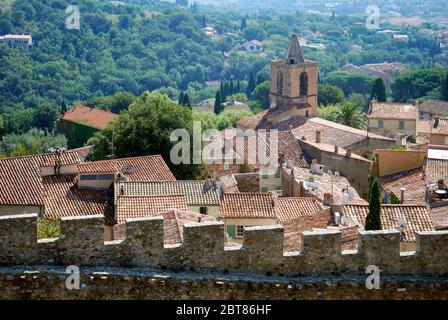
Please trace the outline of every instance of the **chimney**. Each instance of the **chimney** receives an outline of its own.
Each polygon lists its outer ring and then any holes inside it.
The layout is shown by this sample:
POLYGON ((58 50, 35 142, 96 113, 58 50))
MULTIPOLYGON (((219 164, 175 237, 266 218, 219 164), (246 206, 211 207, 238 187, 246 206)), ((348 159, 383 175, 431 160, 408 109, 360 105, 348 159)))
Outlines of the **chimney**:
POLYGON ((438 128, 439 124, 439 117, 437 114, 434 119, 434 128, 438 128))
POLYGON ((321 143, 321 131, 316 131, 316 141, 314 142, 318 143, 321 143))
POLYGON ((400 200, 403 205, 405 198, 405 193, 406 189, 404 188, 400 188, 400 200))
POLYGON ((351 157, 352 152, 351 149, 352 148, 347 148, 346 151, 346 157, 351 157))

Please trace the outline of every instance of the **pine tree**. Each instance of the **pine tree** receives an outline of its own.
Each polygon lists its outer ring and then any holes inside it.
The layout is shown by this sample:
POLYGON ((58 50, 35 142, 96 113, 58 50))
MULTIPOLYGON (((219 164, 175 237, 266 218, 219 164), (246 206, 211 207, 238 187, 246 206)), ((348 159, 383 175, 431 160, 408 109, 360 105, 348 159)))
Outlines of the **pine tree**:
POLYGON ((184 98, 184 93, 182 90, 179 95, 178 104, 181 105, 183 104, 184 98))
POLYGON ((251 96, 256 86, 256 83, 254 77, 253 72, 251 72, 249 78, 247 89, 247 93, 246 91, 248 97, 252 97, 251 96))
POLYGON ((377 178, 373 178, 370 186, 369 193, 369 212, 366 218, 365 226, 365 230, 381 230, 382 228, 381 218, 380 214, 381 210, 380 193, 380 187, 377 178))
POLYGON ((441 99, 447 101, 448 101, 448 71, 444 79, 442 79, 441 90, 441 99))
POLYGON ((371 100, 375 99, 379 102, 386 102, 387 100, 386 93, 386 89, 383 81, 381 78, 377 78, 374 83, 372 90, 371 96, 371 100))
POLYGON ((214 107, 214 113, 217 114, 221 113, 222 109, 222 102, 221 93, 219 89, 216 93, 214 107))
POLYGON ((190 103, 190 99, 189 98, 188 93, 185 93, 183 99, 182 105, 187 107, 191 109, 192 107, 190 103))

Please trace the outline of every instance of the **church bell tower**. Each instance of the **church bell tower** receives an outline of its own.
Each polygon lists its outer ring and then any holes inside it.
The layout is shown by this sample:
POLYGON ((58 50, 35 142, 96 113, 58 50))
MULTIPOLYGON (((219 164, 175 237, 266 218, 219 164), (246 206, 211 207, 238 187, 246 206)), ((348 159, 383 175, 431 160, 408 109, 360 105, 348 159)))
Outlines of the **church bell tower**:
POLYGON ((290 116, 304 116, 313 117, 317 115, 318 73, 318 64, 304 59, 300 46, 299 41, 296 34, 293 33, 289 46, 283 59, 271 63, 270 109, 274 109, 278 108, 279 111, 286 113, 290 116))

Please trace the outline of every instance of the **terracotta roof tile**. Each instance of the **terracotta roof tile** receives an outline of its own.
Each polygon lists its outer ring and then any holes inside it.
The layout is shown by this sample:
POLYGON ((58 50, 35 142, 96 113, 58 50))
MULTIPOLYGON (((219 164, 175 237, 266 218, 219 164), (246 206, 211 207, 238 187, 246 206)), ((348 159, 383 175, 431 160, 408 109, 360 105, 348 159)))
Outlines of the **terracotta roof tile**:
POLYGON ((70 165, 80 163, 77 152, 68 151, 61 154, 59 157, 54 154, 40 154, 28 156, 8 158, 0 159, 0 205, 21 205, 44 206, 43 196, 43 192, 39 168, 50 166, 55 166, 57 160, 59 160, 61 165, 70 165))
MULTIPOLYGON (((427 208, 426 205, 382 205, 381 216, 381 220, 384 230, 390 230, 397 229, 400 220, 404 220, 406 224, 402 231, 404 232, 404 239, 401 241, 410 242, 415 242, 415 232, 420 231, 434 231, 435 228, 427 208)), ((359 227, 363 229, 368 212, 369 212, 368 205, 350 205, 342 207, 342 214, 348 217, 359 227)))
POLYGON ((127 219, 147 217, 157 216, 174 209, 182 211, 187 211, 187 203, 185 195, 171 195, 167 196, 163 195, 161 196, 120 196, 117 201, 116 208, 116 219, 118 224, 124 223, 127 219))
POLYGON ((380 178, 380 183, 382 187, 385 191, 389 193, 393 193, 396 197, 400 198, 401 194, 401 188, 404 188, 405 190, 404 204, 419 203, 425 203, 426 187, 426 179, 422 175, 423 171, 422 167, 417 169, 411 170, 398 173, 386 176, 380 178))
POLYGON ((368 118, 389 119, 413 120, 417 120, 418 118, 417 114, 418 110, 416 105, 409 104, 395 103, 376 102, 372 102, 371 108, 369 112, 368 118))
POLYGON ((224 193, 221 204, 219 218, 236 218, 275 219, 276 215, 274 209, 273 196, 269 193, 224 193))
POLYGON ((419 105, 419 110, 420 112, 424 112, 436 114, 440 115, 448 113, 448 101, 446 101, 436 100, 430 99, 425 101, 419 105))
POLYGON ((278 217, 280 224, 291 220, 318 212, 322 209, 315 198, 311 197, 282 197, 275 200, 278 217))
POLYGON ((112 173, 121 172, 127 177, 128 181, 172 181, 176 179, 163 159, 160 155, 153 155, 147 156, 129 158, 125 158, 108 160, 82 163, 77 166, 80 173, 112 173))
POLYGON ((426 163, 425 170, 428 176, 436 181, 442 179, 448 181, 448 160, 434 159, 432 159, 428 158, 426 163))
POLYGON ((191 181, 179 180, 177 181, 151 182, 120 182, 115 185, 115 196, 117 197, 122 195, 127 196, 137 196, 160 195, 185 195, 187 200, 188 205, 215 206, 219 206, 220 202, 219 187, 213 184, 209 185, 206 181, 191 181))
POLYGON ((113 202, 113 192, 109 190, 78 189, 77 184, 77 174, 62 174, 64 175, 47 176, 42 178, 42 182, 44 190, 44 202, 45 206, 44 217, 51 219, 60 219, 61 217, 80 216, 84 216, 100 214, 104 214, 106 225, 114 225, 113 202))
POLYGON ((432 208, 430 210, 430 215, 434 225, 436 229, 444 229, 444 230, 448 229, 448 206, 442 206, 444 207, 432 208))
POLYGON ((65 113, 62 119, 68 121, 84 125, 90 127, 98 129, 102 129, 106 128, 108 124, 118 117, 118 115, 111 112, 98 109, 94 108, 87 107, 82 105, 76 105, 69 111, 65 113))

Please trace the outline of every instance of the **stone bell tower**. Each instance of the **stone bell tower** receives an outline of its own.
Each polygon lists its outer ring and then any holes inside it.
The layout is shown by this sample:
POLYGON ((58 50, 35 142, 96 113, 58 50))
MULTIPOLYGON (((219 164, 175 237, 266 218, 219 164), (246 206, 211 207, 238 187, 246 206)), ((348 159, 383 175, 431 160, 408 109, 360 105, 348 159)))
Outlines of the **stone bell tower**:
POLYGON ((280 113, 287 113, 288 116, 306 116, 313 117, 317 115, 318 73, 318 64, 304 59, 297 36, 293 33, 290 43, 283 60, 273 61, 271 64, 270 109, 278 109, 280 113))

